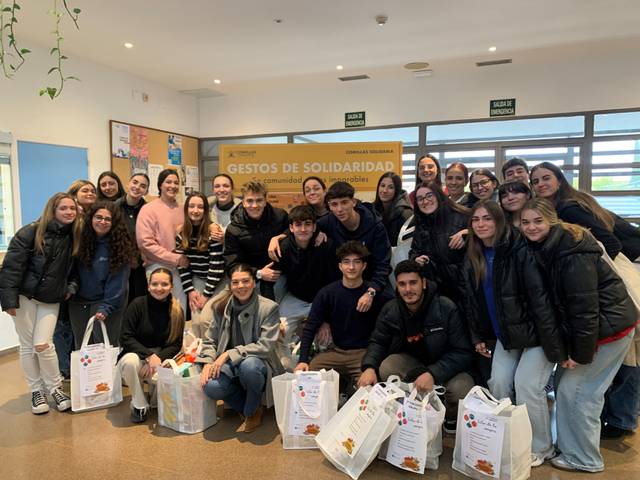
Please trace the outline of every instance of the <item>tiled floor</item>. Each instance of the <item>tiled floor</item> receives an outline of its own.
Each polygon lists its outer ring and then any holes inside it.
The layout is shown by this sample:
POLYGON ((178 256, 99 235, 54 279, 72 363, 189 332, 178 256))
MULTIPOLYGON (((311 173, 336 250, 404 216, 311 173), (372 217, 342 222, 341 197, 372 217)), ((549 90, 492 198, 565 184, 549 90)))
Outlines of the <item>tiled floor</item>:
MULTIPOLYGON (((155 425, 155 412, 145 425, 133 425, 129 422, 128 399, 116 408, 79 414, 52 412, 40 417, 30 414, 30 400, 18 363, 16 353, 0 357, 0 378, 2 382, 2 393, 0 397, 0 480, 21 479, 53 480, 58 479, 155 479, 188 480, 201 478, 214 479, 228 478, 241 479, 299 479, 307 477, 317 479, 344 479, 349 478, 339 472, 317 451, 283 451, 272 410, 266 415, 264 424, 258 431, 248 435, 234 433, 241 420, 235 415, 222 419, 218 424, 201 434, 183 435, 155 425)), ((607 470, 600 474, 569 473, 556 470, 546 464, 532 471, 532 479, 616 478, 622 480, 640 478, 640 434, 618 441, 607 441, 602 444, 607 470)), ((360 479, 416 479, 411 473, 400 471, 383 461, 375 461, 360 479)), ((445 437, 445 449, 437 472, 428 471, 425 477, 434 479, 467 478, 451 470, 452 437, 445 437)))

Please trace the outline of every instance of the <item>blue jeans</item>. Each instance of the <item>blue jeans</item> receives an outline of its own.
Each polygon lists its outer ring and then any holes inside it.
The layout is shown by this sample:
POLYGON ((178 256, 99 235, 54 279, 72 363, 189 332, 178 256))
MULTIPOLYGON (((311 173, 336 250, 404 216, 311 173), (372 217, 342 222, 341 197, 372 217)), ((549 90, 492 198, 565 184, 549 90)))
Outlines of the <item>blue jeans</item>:
POLYGON ((234 367, 228 362, 222 366, 220 376, 215 379, 210 379, 204 388, 205 394, 215 400, 222 400, 238 412, 248 417, 255 413, 261 403, 262 395, 265 387, 267 374, 267 367, 264 361, 256 357, 247 357, 234 367))
POLYGON ((500 341, 497 341, 493 357, 491 376, 488 382, 489 388, 492 394, 499 399, 506 398, 514 398, 517 405, 526 405, 533 433, 532 453, 543 458, 550 457, 554 450, 552 440, 550 415, 545 388, 554 366, 546 357, 541 347, 526 348, 522 350, 517 349, 505 350, 500 341))
POLYGON ((559 368, 556 373, 558 385, 556 391, 556 400, 558 447, 564 460, 577 469, 592 472, 598 472, 604 470, 604 462, 599 449, 601 424, 600 417, 603 407, 605 394, 623 361, 632 341, 633 331, 630 334, 614 342, 599 346, 591 364, 579 365, 573 370, 559 368))
POLYGON ((612 383, 605 395, 605 402, 603 411, 601 416, 601 420, 608 424, 621 429, 632 431, 637 428, 637 418, 640 413, 640 367, 632 367, 622 364, 612 383))
POLYGON ((280 302, 279 310, 281 318, 285 317, 287 326, 284 333, 279 336, 276 346, 277 352, 283 366, 287 371, 292 371, 296 363, 289 346, 300 326, 306 320, 312 304, 307 302, 296 297, 289 292, 287 292, 280 302))
POLYGON ((66 378, 70 378, 70 356, 74 346, 74 337, 69 316, 68 301, 61 302, 58 317, 53 336, 53 341, 57 354, 60 373, 66 378))

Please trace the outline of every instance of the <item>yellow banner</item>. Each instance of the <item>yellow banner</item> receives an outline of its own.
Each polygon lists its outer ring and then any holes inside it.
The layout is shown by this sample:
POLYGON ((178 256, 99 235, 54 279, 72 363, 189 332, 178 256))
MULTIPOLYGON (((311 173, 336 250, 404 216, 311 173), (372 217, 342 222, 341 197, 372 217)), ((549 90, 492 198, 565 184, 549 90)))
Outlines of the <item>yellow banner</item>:
POLYGON ((402 142, 359 142, 351 143, 235 145, 223 144, 219 146, 220 171, 232 176, 237 187, 252 179, 264 182, 270 192, 301 192, 303 180, 309 176, 316 176, 323 179, 327 187, 338 181, 345 181, 353 185, 357 192, 374 192, 380 176, 389 170, 402 175, 402 142))

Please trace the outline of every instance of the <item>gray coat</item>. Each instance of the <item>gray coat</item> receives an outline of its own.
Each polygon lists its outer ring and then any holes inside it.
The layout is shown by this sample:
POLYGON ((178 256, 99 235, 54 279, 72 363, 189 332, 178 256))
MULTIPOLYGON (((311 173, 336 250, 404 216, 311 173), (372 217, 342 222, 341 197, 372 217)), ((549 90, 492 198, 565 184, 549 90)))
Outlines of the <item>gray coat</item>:
POLYGON ((226 304, 222 315, 214 309, 214 318, 204 338, 202 351, 195 362, 202 363, 211 363, 221 354, 228 350, 231 365, 236 366, 245 358, 252 356, 262 359, 267 366, 267 379, 265 391, 266 397, 265 402, 268 408, 273 405, 273 399, 271 385, 271 377, 285 373, 275 349, 279 333, 279 313, 278 304, 254 292, 249 304, 238 316, 242 333, 244 339, 252 339, 244 345, 240 345, 230 349, 228 347, 231 340, 231 306, 234 298, 232 296, 226 304))

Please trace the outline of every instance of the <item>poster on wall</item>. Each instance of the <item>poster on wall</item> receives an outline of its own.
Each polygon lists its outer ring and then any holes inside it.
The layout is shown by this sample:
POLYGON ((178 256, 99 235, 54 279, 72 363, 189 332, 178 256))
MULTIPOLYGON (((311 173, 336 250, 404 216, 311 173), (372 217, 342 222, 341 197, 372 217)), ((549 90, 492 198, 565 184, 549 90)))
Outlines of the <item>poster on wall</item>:
POLYGON ((149 189, 149 195, 155 196, 159 196, 159 192, 157 186, 158 177, 160 173, 164 168, 163 165, 157 164, 148 164, 148 175, 150 180, 149 189))
POLYGON ((356 142, 354 143, 229 145, 225 144, 219 145, 220 171, 232 176, 236 185, 240 186, 248 181, 255 180, 263 182, 268 188, 270 201, 274 200, 279 207, 288 208, 303 201, 301 191, 303 180, 310 176, 316 176, 322 179, 328 187, 339 180, 350 183, 358 193, 358 198, 365 200, 373 199, 380 175, 388 171, 402 173, 402 142, 356 142))
POLYGON ((112 122, 112 156, 119 158, 129 158, 130 154, 130 129, 129 125, 112 122))
POLYGON ((178 135, 172 134, 168 134, 168 157, 170 165, 182 165, 182 137, 178 135))
POLYGON ((198 167, 192 166, 185 166, 185 196, 195 192, 199 191, 200 187, 198 167))
POLYGON ((148 130, 140 127, 130 127, 130 152, 131 174, 138 173, 147 173, 149 168, 148 162, 149 160, 149 151, 148 130))

